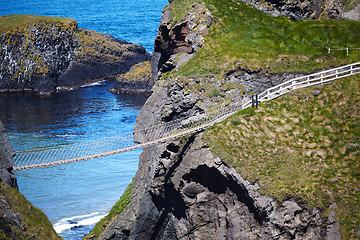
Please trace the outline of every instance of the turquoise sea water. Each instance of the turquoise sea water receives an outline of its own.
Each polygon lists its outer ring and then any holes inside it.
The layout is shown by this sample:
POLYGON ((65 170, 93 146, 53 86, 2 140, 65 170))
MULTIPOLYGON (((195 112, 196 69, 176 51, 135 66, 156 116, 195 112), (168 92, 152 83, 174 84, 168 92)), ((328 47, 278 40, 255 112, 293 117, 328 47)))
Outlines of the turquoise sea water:
MULTIPOLYGON (((102 82, 71 91, 58 93, 54 98, 46 99, 39 99, 27 94, 8 95, 0 94, 0 118, 4 124, 13 147, 17 150, 72 143, 112 136, 131 131, 135 124, 136 117, 145 101, 145 97, 130 95, 114 95, 108 92, 112 82, 102 82)), ((53 224, 57 232, 65 239, 81 239, 83 235, 88 233, 99 219, 105 215, 119 198, 134 176, 138 166, 138 158, 141 150, 72 164, 16 172, 20 191, 36 206, 43 210, 53 224)), ((109 33, 120 39, 143 45, 150 53, 153 48, 153 44, 160 20, 163 7, 167 4, 167 0, 141 0, 137 1, 121 0, 117 1, 113 0, 96 1, 92 0, 60 0, 56 1, 44 0, 23 1, 13 0, 0 0, 0 15, 17 14, 33 14, 53 16, 65 16, 77 19, 79 27, 91 29, 104 33, 109 33)))

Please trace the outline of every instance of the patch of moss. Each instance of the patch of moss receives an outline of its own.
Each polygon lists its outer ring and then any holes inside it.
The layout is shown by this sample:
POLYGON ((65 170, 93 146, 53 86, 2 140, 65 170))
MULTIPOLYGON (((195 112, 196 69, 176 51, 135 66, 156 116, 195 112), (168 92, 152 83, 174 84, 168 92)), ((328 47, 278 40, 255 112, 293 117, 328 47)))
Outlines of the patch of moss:
POLYGON ((280 201, 290 197, 301 199, 309 205, 326 209, 333 202, 337 203, 336 216, 341 225, 340 229, 343 239, 352 239, 359 238, 355 233, 359 231, 360 220, 360 149, 360 76, 353 76, 345 79, 340 79, 330 84, 315 88, 299 89, 272 101, 262 103, 257 110, 249 108, 238 112, 230 118, 208 129, 203 136, 204 140, 215 154, 232 165, 247 179, 258 182, 262 193, 273 197, 280 201))
POLYGON ((82 239, 93 239, 101 235, 101 234, 106 228, 112 219, 116 217, 122 213, 130 203, 130 199, 133 183, 134 182, 131 182, 121 197, 119 201, 115 203, 115 204, 110 211, 108 215, 103 218, 97 223, 92 231, 86 236, 82 239))
MULTIPOLYGON (((12 211, 20 214, 22 222, 22 226, 25 228, 25 232, 19 229, 12 225, 10 225, 11 230, 15 233, 17 239, 61 239, 57 234, 53 228, 51 223, 46 216, 41 210, 35 207, 16 189, 7 186, 1 181, 0 188, 0 195, 4 196, 8 204, 12 211)), ((0 231, 0 235, 1 239, 7 239, 4 233, 0 231)))

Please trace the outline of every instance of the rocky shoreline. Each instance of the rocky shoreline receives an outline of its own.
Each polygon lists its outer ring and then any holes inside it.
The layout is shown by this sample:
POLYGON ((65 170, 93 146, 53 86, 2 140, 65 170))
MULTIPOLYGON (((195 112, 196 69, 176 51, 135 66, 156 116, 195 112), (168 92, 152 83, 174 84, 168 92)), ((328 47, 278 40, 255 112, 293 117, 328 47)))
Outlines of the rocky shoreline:
MULTIPOLYGON (((50 96, 58 90, 63 89, 75 88, 87 84, 115 75, 127 72, 133 65, 150 59, 150 56, 143 47, 138 45, 119 40, 108 34, 101 34, 94 31, 78 28, 76 21, 71 19, 69 23, 64 23, 54 17, 53 21, 46 20, 29 24, 6 28, 0 32, 0 54, 1 58, 0 63, 0 92, 33 92, 45 97, 50 96)), ((0 20, 5 24, 14 16, 3 16, 0 20)))

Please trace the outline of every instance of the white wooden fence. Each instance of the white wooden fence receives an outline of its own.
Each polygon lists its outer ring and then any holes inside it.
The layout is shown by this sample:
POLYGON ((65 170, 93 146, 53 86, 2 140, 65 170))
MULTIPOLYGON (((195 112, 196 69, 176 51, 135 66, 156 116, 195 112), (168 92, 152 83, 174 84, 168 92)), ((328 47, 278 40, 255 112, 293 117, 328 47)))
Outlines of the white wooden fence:
MULTIPOLYGON (((322 85, 328 83, 337 79, 351 76, 360 73, 360 62, 351 64, 331 69, 312 74, 292 79, 280 84, 270 88, 258 95, 258 101, 261 102, 271 100, 289 92, 290 91, 300 88, 308 87, 318 85, 322 85)), ((251 106, 252 101, 248 101, 243 107, 244 108, 251 106)))
POLYGON ((328 54, 332 53, 330 52, 333 51, 346 51, 347 56, 349 54, 349 50, 360 50, 360 48, 351 48, 347 47, 347 48, 340 49, 336 49, 328 48, 328 54))

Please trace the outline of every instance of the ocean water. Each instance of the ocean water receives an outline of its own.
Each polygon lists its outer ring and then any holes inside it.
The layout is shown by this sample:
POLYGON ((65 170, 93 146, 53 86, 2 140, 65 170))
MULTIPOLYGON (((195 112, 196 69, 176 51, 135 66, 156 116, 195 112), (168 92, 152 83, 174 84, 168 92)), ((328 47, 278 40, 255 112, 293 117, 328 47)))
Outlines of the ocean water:
POLYGON ((30 14, 61 17, 69 17, 77 20, 79 27, 95 30, 102 33, 108 33, 119 39, 126 40, 136 44, 142 44, 150 54, 153 50, 154 39, 157 32, 161 16, 161 11, 168 2, 167 0, 137 0, 135 1, 129 0, 47 0, 0 0, 0 15, 21 14, 30 14))
MULTIPOLYGON (((0 118, 4 124, 13 147, 18 150, 72 143, 107 137, 131 131, 135 124, 136 117, 146 99, 140 96, 122 95, 112 95, 107 91, 113 83, 107 82, 102 82, 71 91, 58 93, 53 99, 39 99, 27 94, 8 95, 0 93, 0 118)), ((57 232, 65 239, 80 239, 92 229, 96 222, 106 215, 113 205, 120 197, 134 176, 138 167, 138 159, 141 149, 118 155, 65 165, 16 172, 20 190, 35 206, 40 208, 48 217, 57 232)), ((79 27, 95 30, 102 33, 108 33, 119 39, 143 45, 150 54, 153 50, 154 38, 157 33, 162 11, 168 0, 56 0, 0 0, 0 15, 19 14, 31 14, 61 17, 69 17, 77 20, 79 27)))
MULTIPOLYGON (((64 144, 68 144, 121 134, 132 131, 136 121, 136 117, 145 101, 146 97, 133 95, 113 95, 108 90, 113 83, 104 81, 99 83, 84 87, 71 91, 58 93, 54 98, 46 99, 39 99, 29 94, 18 94, 14 95, 0 94, 0 117, 4 124, 13 147, 17 150, 64 144)), ((136 173, 138 165, 138 158, 141 150, 134 151, 97 159, 46 168, 25 170, 15 172, 20 190, 32 203, 46 214, 57 232, 65 239, 80 239, 92 229, 96 222, 106 215, 113 205, 120 197, 136 173)))

